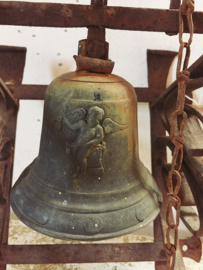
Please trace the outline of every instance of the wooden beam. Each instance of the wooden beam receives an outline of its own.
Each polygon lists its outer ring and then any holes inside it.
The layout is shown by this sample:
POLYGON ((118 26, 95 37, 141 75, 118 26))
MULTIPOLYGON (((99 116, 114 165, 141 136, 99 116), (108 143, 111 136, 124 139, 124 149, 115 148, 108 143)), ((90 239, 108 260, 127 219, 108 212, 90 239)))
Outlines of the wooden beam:
MULTIPOLYGON (((0 1, 0 25, 16 25, 29 26, 52 27, 80 27, 101 26, 105 28, 125 30, 147 31, 164 32, 169 32, 178 33, 178 10, 149 9, 143 8, 117 7, 108 6, 98 7, 87 5, 66 4, 52 3, 38 3, 14 1, 0 1)), ((196 12, 193 14, 194 26, 194 33, 203 33, 203 12, 196 12)), ((187 27, 184 28, 187 32, 187 27)))
POLYGON ((156 243, 140 243, 118 244, 79 244, 37 245, 3 245, 0 249, 1 253, 0 260, 0 264, 45 264, 52 263, 50 264, 61 263, 91 263, 95 262, 99 263, 104 262, 121 262, 148 261, 166 261, 166 256, 164 251, 164 247, 162 242, 158 242, 156 243))
MULTIPOLYGON (((25 85, 17 84, 13 84, 11 85, 7 85, 10 90, 11 90, 13 94, 16 99, 25 99, 43 100, 45 95, 46 87, 47 89, 48 85, 25 85)), ((152 91, 148 88, 142 88, 136 87, 138 88, 134 88, 137 95, 138 101, 139 102, 152 102, 157 98, 157 94, 152 91)))

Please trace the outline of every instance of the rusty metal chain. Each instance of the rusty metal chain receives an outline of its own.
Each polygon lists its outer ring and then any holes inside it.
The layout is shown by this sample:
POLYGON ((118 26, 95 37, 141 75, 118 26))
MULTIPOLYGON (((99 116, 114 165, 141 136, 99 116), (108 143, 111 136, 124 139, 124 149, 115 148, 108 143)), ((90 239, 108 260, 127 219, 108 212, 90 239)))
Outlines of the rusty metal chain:
POLYGON ((179 41, 180 45, 178 57, 178 61, 176 75, 178 83, 178 93, 177 98, 176 111, 173 112, 171 121, 170 136, 171 140, 175 147, 173 154, 171 169, 169 173, 168 180, 168 205, 166 221, 168 226, 166 236, 166 245, 167 265, 168 270, 173 270, 175 266, 176 253, 176 249, 178 241, 178 230, 180 215, 180 211, 181 201, 178 195, 179 190, 181 185, 181 177, 179 172, 181 168, 182 164, 183 154, 183 146, 184 142, 183 135, 186 122, 187 118, 187 115, 184 111, 185 97, 186 85, 190 78, 190 74, 187 69, 190 56, 190 46, 192 42, 194 29, 193 24, 192 14, 194 11, 194 0, 183 0, 182 4, 179 9, 179 41), (184 14, 186 16, 190 34, 188 42, 184 42, 183 39, 184 27, 183 18, 184 14), (172 207, 176 208, 176 216, 175 223, 171 221, 172 207), (181 70, 183 55, 184 47, 186 51, 182 71, 181 70), (173 243, 171 243, 170 237, 171 239, 173 230, 173 243), (177 133, 177 127, 179 124, 179 130, 177 133), (173 186, 173 180, 176 183, 173 186))

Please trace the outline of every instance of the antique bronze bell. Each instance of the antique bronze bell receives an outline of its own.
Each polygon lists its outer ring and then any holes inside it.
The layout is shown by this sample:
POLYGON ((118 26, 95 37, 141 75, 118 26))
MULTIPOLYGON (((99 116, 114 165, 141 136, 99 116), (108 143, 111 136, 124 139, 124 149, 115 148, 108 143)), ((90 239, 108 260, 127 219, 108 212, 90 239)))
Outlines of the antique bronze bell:
POLYGON ((122 78, 111 74, 93 72, 102 66, 109 65, 110 61, 96 60, 96 66, 82 71, 67 73, 55 79, 47 88, 45 98, 43 125, 39 155, 24 171, 12 189, 10 198, 12 207, 17 216, 30 227, 44 234, 61 239, 86 240, 98 240, 110 238, 129 233, 150 223, 159 214, 162 196, 153 178, 139 159, 137 136, 137 102, 134 88, 122 78))

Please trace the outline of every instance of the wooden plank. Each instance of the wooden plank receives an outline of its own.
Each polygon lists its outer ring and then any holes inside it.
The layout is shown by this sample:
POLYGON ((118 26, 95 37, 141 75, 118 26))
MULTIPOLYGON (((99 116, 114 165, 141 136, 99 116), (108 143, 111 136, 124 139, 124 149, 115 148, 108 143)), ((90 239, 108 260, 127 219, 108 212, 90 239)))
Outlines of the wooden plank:
MULTIPOLYGON (((31 26, 54 27, 79 27, 100 26, 105 28, 125 30, 150 31, 161 32, 172 32, 178 33, 178 10, 153 9, 122 7, 115 7, 109 6, 99 7, 87 5, 64 4, 54 3, 37 3, 14 1, 0 1, 0 25, 14 25, 31 26)), ((194 33, 203 33, 203 12, 194 12, 193 16, 194 24, 194 33)), ((186 24, 185 26, 185 31, 188 31, 186 24)))
POLYGON ((3 234, 2 235, 2 244, 5 245, 8 243, 9 228, 10 210, 10 201, 9 196, 10 198, 10 192, 12 184, 13 170, 14 155, 15 143, 16 132, 17 120, 17 110, 16 110, 13 115, 5 131, 5 135, 9 137, 10 138, 12 147, 11 148, 11 155, 8 161, 7 162, 4 175, 4 179, 3 196, 5 200, 5 206, 4 204, 5 210, 4 223, 2 229, 3 234))
POLYGON ((8 85, 9 88, 13 93, 16 99, 20 99, 43 100, 45 95, 45 92, 48 86, 49 85, 20 85, 22 84, 16 85, 18 84, 14 84, 12 85, 8 85))
POLYGON ((159 242, 155 243, 141 243, 119 244, 73 244, 67 245, 63 244, 57 245, 15 245, 1 246, 0 251, 2 256, 0 258, 0 264, 43 264, 70 263, 87 263, 118 262, 150 261, 162 261, 166 260, 163 248, 163 243, 159 242))
MULTIPOLYGON (((15 138, 16 132, 17 114, 17 110, 15 110, 12 117, 11 118, 5 129, 5 131, 4 136, 9 137, 11 142, 11 148, 9 154, 10 154, 9 158, 5 160, 0 162, 1 163, 3 167, 0 171, 2 179, 2 190, 3 204, 0 205, 0 241, 1 245, 7 245, 8 243, 9 228, 10 210, 10 204, 9 199, 10 191, 12 183, 13 168, 14 150, 15 138)), ((6 270, 6 264, 8 263, 4 262, 6 263, 0 265, 0 270, 6 270)))

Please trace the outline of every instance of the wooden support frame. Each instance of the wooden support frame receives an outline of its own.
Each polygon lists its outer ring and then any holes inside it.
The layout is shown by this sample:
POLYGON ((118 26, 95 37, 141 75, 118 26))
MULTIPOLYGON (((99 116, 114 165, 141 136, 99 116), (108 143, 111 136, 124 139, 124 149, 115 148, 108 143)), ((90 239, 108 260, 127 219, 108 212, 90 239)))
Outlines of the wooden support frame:
MULTIPOLYGON (((104 262, 120 262, 151 261, 155 261, 157 270, 166 269, 166 258, 164 244, 164 216, 159 216, 155 221, 154 234, 155 242, 153 243, 114 244, 94 244, 72 245, 7 245, 7 238, 4 242, 0 249, 0 270, 5 270, 6 264, 34 264, 63 263, 81 263, 104 262), (146 250, 148 251, 146 255, 146 250)), ((157 62, 161 60, 162 66, 166 69, 162 74, 162 83, 159 89, 159 93, 165 89, 161 86, 164 86, 170 64, 176 54, 172 52, 158 51, 148 51, 149 84, 149 88, 144 88, 143 93, 141 88, 134 88, 137 90, 138 100, 148 102, 150 105, 158 94, 155 90, 156 86, 153 80, 155 77, 152 71, 153 67, 153 61, 157 62), (153 95, 146 95, 146 93, 153 93, 153 95)), ((46 86, 39 86, 35 85, 31 86, 19 85, 12 85, 16 97, 30 99, 43 99, 46 86)), ((164 128, 158 124, 158 120, 155 112, 151 109, 151 125, 152 141, 158 136, 164 133, 164 128)), ((179 255, 178 264, 180 268, 176 269, 184 269, 181 252, 179 249, 179 255)), ((153 173, 156 179, 157 177, 157 163, 153 163, 153 173)), ((8 238, 8 223, 4 228, 3 234, 8 238)), ((152 143, 152 154, 153 160, 155 160, 157 151, 154 152, 152 143)), ((4 215, 8 218, 9 212, 4 215)), ((6 196, 8 197, 8 191, 6 196)))
MULTIPOLYGON (((90 6, 74 5, 50 4, 0 1, 0 24, 5 25, 15 25, 53 27, 82 27, 95 26, 99 25, 103 27, 114 29, 146 31, 171 32, 178 32, 178 12, 175 10, 159 10, 130 8, 108 7, 99 8, 90 6), (60 13, 60 19, 57 18, 60 13)), ((4 222, 0 223, 0 230, 2 235, 2 239, 0 249, 0 270, 6 270, 6 264, 71 263, 104 262, 122 262, 145 261, 146 257, 150 261, 156 261, 156 270, 166 270, 166 258, 164 246, 165 216, 165 210, 162 210, 161 215, 155 220, 154 235, 155 239, 154 243, 118 244, 101 244, 67 245, 8 245, 9 200, 9 194, 11 183, 13 154, 9 160, 9 173, 7 177, 6 187, 3 195, 6 200, 6 205, 0 205, 0 216, 4 222)), ((156 113, 155 107, 150 109, 151 123, 152 161, 153 174, 157 181, 159 186, 164 193, 167 193, 161 180, 161 173, 156 161, 158 157, 154 147, 154 143, 156 138, 165 134, 165 130, 162 125, 156 113)), ((19 99, 43 99, 46 86, 26 85, 15 84, 10 87, 13 88, 15 97, 19 99)), ((151 103, 155 103, 165 88, 160 88, 158 93, 149 84, 149 88, 136 88, 138 96, 138 101, 151 103)), ((197 11, 194 15, 194 21, 198 22, 198 28, 194 28, 196 33, 203 33, 203 13, 197 11)), ((17 114, 15 115, 7 128, 6 133, 12 134, 12 140, 14 143, 17 114)), ((178 246, 178 255, 176 269, 185 269, 183 262, 181 249, 178 246)), ((161 149, 161 156, 165 159, 165 149, 161 149)))
MULTIPOLYGON (((121 30, 146 31, 178 33, 179 29, 178 18, 178 10, 151 9, 107 6, 101 7, 86 5, 82 5, 50 3, 37 3, 14 1, 9 2, 7 1, 0 1, 0 25, 18 25, 27 26, 50 27, 60 27, 64 28, 69 27, 79 27, 100 26, 105 28, 121 30)), ((203 12, 194 12, 193 16, 194 24, 194 33, 203 33, 203 12)), ((185 30, 187 33, 188 29, 187 24, 185 24, 185 30)))

